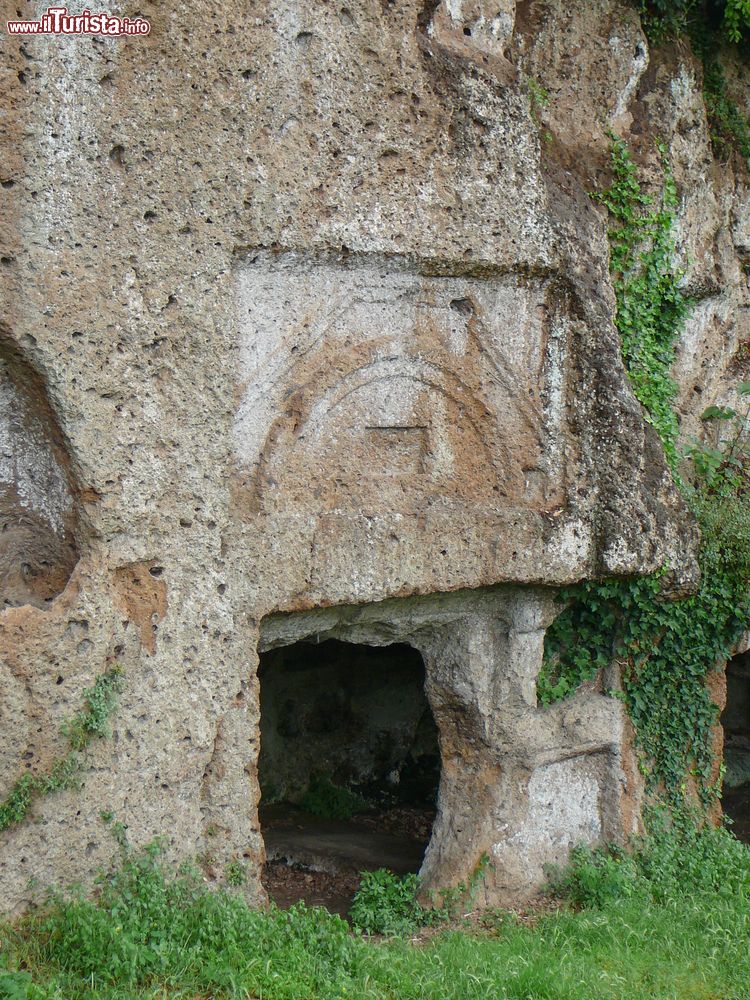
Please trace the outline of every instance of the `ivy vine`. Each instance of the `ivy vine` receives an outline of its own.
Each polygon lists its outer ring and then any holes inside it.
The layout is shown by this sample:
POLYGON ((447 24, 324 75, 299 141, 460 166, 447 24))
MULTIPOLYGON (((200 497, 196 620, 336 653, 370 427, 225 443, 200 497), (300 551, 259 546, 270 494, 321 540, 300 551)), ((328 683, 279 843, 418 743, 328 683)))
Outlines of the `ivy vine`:
POLYGON ((701 583, 696 593, 680 601, 667 601, 661 594, 659 575, 636 579, 606 580, 565 588, 560 597, 570 603, 548 631, 545 643, 545 665, 537 688, 542 705, 563 698, 617 657, 623 665, 623 698, 633 724, 643 772, 650 791, 660 791, 670 806, 680 808, 685 805, 685 778, 692 774, 704 804, 708 804, 716 794, 711 779, 713 771, 712 730, 718 715, 706 684, 708 673, 730 655, 732 644, 750 617, 750 604, 745 581, 728 572, 722 553, 710 544, 701 551, 701 583))
POLYGON ((644 30, 652 43, 658 45, 671 38, 686 37, 703 66, 703 95, 712 147, 715 155, 722 161, 728 161, 736 149, 750 166, 750 127, 740 108, 730 95, 721 60, 721 53, 729 47, 740 60, 747 61, 750 53, 750 0, 632 0, 640 14, 644 30))
POLYGON ((656 428, 662 440, 669 465, 676 472, 678 423, 673 404, 677 388, 670 374, 675 352, 675 345, 690 305, 680 287, 682 273, 674 267, 675 245, 672 233, 677 201, 676 187, 669 165, 666 146, 658 144, 664 175, 662 193, 657 202, 643 191, 637 177, 637 170, 626 145, 621 139, 611 135, 613 181, 610 187, 593 196, 607 208, 613 224, 609 230, 610 264, 617 304, 615 323, 619 332, 623 359, 636 396, 645 410, 646 419, 656 428))
POLYGON ((707 41, 705 34, 693 37, 693 47, 703 64, 703 98, 707 116, 712 149, 717 158, 724 162, 730 160, 735 148, 750 165, 750 129, 747 121, 730 95, 725 74, 720 61, 711 43, 707 41))
POLYGON ((634 5, 640 13, 646 32, 652 40, 657 42, 682 34, 688 34, 698 30, 710 30, 718 36, 715 42, 726 41, 736 44, 743 42, 750 32, 750 0, 634 0, 634 5))
MULTIPOLYGON (((548 705, 567 696, 617 658, 622 666, 622 697, 632 720, 648 789, 660 792, 670 806, 679 811, 686 805, 686 778, 692 774, 704 805, 714 798, 712 733, 718 714, 707 687, 707 675, 730 655, 733 644, 750 618, 750 506, 745 499, 750 490, 750 451, 747 439, 748 415, 712 406, 702 416, 730 428, 732 433, 715 447, 692 442, 682 455, 677 451, 677 419, 673 404, 675 387, 670 375, 677 339, 690 304, 680 289, 681 272, 675 267, 672 231, 677 198, 664 147, 660 147, 665 183, 657 206, 642 192, 630 153, 622 140, 612 137, 612 185, 595 196, 610 212, 611 267, 617 301, 616 324, 620 334, 624 364, 647 419, 658 431, 674 475, 701 527, 700 584, 695 594, 675 602, 662 595, 662 572, 647 577, 586 581, 564 589, 559 596, 565 606, 545 636, 544 660, 537 687, 540 704, 548 705), (680 459, 685 475, 676 475, 680 459)), ((750 384, 742 385, 739 393, 750 396, 750 384)))
POLYGON ((55 760, 45 772, 38 774, 28 772, 15 782, 5 799, 0 802, 0 832, 24 820, 34 800, 63 789, 80 787, 83 764, 81 754, 95 738, 102 738, 109 735, 108 721, 116 707, 118 696, 122 689, 122 670, 118 667, 113 667, 99 676, 92 687, 84 691, 84 707, 61 725, 61 733, 69 747, 64 756, 55 760))

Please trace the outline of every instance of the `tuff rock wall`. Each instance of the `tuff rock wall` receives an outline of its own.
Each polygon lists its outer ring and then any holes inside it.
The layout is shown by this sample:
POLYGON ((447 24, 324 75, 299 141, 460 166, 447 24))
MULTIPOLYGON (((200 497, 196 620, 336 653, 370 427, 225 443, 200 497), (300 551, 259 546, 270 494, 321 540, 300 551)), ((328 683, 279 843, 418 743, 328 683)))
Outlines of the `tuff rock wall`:
MULTIPOLYGON (((676 588, 693 579, 695 534, 623 371, 615 329, 605 217, 587 195, 606 175, 610 128, 632 143, 644 177, 658 181, 657 136, 669 142, 681 198, 678 239, 688 289, 700 300, 682 339, 677 371, 684 428, 696 429, 701 410, 747 376, 750 189, 744 164, 716 162, 711 153, 697 61, 679 44, 652 53, 631 7, 606 0, 591 3, 373 0, 157 4, 147 0, 136 11, 153 23, 148 38, 0 38, 5 117, 0 172, 0 513, 0 795, 26 770, 41 771, 62 751, 58 728, 107 665, 121 664, 125 686, 109 737, 87 751, 83 787, 39 800, 27 821, 0 834, 0 899, 16 912, 46 885, 91 877, 116 851, 100 812, 124 822, 134 845, 164 835, 172 859, 199 858, 217 880, 232 858, 248 863, 248 897, 261 901, 262 834, 258 822, 258 650, 316 634, 380 645, 407 641, 422 652, 443 761, 438 817, 423 872, 429 885, 448 885, 470 874, 484 850, 495 860, 486 889, 489 903, 524 896, 541 881, 543 862, 563 859, 571 842, 621 836, 638 827, 640 792, 620 705, 591 687, 552 711, 536 708, 534 680, 557 585, 595 575, 648 572, 668 560, 676 588), (529 99, 529 78, 550 92, 543 110, 529 99)), ((738 100, 750 92, 738 66, 732 78, 738 100)), ((16 16, 19 2, 3 4, 3 19, 16 16)))

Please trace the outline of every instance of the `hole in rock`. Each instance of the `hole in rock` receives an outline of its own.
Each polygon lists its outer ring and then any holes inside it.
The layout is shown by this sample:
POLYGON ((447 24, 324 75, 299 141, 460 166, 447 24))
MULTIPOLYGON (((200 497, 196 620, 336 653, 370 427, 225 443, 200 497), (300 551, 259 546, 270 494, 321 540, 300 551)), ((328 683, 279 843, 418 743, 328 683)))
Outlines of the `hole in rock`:
POLYGON ((721 721, 724 731, 724 759, 726 770, 722 800, 724 812, 733 821, 732 829, 736 836, 745 842, 750 844, 750 651, 736 656, 728 662, 726 670, 727 682, 727 698, 721 721))
POLYGON ((5 607, 29 604, 43 609, 64 589, 77 559, 77 521, 76 490, 65 444, 42 379, 29 365, 7 331, 0 326, 0 436, 7 459, 5 473, 0 478, 0 601, 5 607))
POLYGON ((325 905, 331 910, 346 915, 362 871, 387 868, 399 874, 419 871, 431 833, 441 770, 437 728, 424 691, 425 667, 419 652, 407 645, 372 646, 329 640, 320 643, 302 642, 269 650, 260 656, 261 744, 259 772, 262 800, 259 814, 268 858, 263 880, 270 897, 283 907, 302 899, 309 905, 325 905))

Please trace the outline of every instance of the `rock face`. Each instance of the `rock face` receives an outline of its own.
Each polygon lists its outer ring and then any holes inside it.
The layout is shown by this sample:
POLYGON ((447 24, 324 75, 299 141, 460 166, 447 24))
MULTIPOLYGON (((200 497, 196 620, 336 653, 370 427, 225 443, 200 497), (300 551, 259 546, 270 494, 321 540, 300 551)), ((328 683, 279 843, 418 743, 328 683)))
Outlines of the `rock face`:
POLYGON ((38 800, 27 821, 0 833, 2 907, 17 912, 45 885, 90 878, 116 851, 99 813, 114 813, 136 845, 164 835, 173 860, 211 856, 211 872, 245 858, 250 899, 261 901, 262 831, 258 825, 259 652, 315 636, 377 646, 406 642, 421 654, 442 756, 438 816, 422 872, 429 887, 456 884, 488 853, 487 903, 522 898, 540 885, 544 863, 563 860, 571 843, 619 838, 638 827, 640 792, 622 708, 592 687, 550 711, 536 706, 535 680, 558 585, 598 575, 645 573, 668 561, 679 587, 693 580, 696 535, 623 370, 613 315, 605 218, 587 194, 605 179, 610 128, 634 145, 645 178, 658 182, 656 136, 669 141, 681 197, 678 237, 688 287, 700 300, 681 343, 677 372, 684 429, 694 433, 706 399, 727 398, 747 370, 750 192, 744 167, 712 160, 697 62, 680 46, 652 53, 630 6, 602 0, 575 11, 561 2, 387 2, 182 5, 179 15, 149 1, 138 10, 153 23, 148 38, 1 37, 3 89, 9 100, 1 174, 0 543, 0 796, 27 770, 42 771, 61 753, 60 723, 81 707, 83 692, 109 664, 120 663, 126 680, 110 737, 87 750, 83 787, 38 800))
POLYGON ((504 586, 419 598, 395 599, 362 606, 335 607, 293 614, 268 616, 261 625, 259 649, 277 648, 314 636, 317 641, 333 638, 376 646, 407 642, 422 654, 426 670, 425 689, 439 733, 441 772, 437 815, 422 871, 425 890, 436 889, 453 880, 468 877, 486 852, 493 861, 484 885, 487 900, 520 898, 541 880, 541 863, 563 863, 571 843, 617 839, 633 820, 630 799, 634 791, 626 777, 630 761, 620 703, 591 690, 543 712, 536 708, 535 678, 541 661, 544 629, 556 614, 552 595, 544 589, 504 586))

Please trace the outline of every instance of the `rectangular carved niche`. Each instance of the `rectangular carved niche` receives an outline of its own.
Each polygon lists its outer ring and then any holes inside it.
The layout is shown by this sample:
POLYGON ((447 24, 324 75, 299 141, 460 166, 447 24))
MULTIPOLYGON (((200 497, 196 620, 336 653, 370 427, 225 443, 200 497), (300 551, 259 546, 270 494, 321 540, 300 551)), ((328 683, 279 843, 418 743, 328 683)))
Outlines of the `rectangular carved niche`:
POLYGON ((241 500, 251 511, 320 517, 330 513, 421 515, 427 510, 444 514, 452 511, 484 513, 516 509, 548 511, 564 503, 566 465, 574 446, 566 432, 566 366, 569 340, 565 298, 552 279, 505 275, 434 275, 407 261, 354 254, 344 258, 256 251, 236 263, 240 399, 235 428, 235 449, 241 500))

